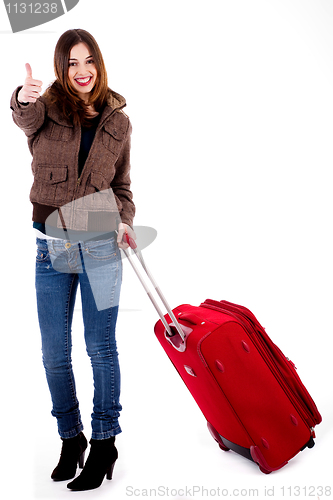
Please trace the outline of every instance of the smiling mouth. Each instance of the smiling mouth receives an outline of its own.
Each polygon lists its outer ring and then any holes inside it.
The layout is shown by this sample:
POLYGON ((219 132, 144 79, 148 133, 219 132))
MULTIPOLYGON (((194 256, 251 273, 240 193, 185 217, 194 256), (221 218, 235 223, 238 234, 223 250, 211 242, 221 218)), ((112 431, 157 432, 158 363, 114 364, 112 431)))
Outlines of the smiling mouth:
POLYGON ((81 86, 85 86, 89 85, 92 79, 92 76, 84 78, 81 78, 75 79, 76 83, 77 83, 81 86))

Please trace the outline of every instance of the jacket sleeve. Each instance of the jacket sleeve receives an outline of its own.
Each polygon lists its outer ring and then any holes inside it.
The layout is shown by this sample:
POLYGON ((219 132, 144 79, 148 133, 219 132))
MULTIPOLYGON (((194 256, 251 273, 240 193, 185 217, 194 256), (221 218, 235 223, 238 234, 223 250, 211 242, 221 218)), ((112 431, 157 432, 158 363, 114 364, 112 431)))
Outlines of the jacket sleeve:
POLYGON ((46 110, 45 105, 40 98, 34 103, 22 104, 18 102, 17 97, 18 93, 23 86, 19 86, 14 92, 11 97, 10 106, 12 110, 12 114, 15 124, 19 126, 25 133, 30 140, 36 134, 43 124, 45 119, 46 110))
POLYGON ((115 195, 120 202, 122 207, 120 211, 120 215, 122 222, 132 226, 135 213, 135 206, 133 202, 133 195, 130 188, 131 184, 130 173, 130 157, 131 137, 132 127, 130 121, 129 123, 126 138, 120 155, 115 165, 116 172, 111 184, 111 187, 115 195))

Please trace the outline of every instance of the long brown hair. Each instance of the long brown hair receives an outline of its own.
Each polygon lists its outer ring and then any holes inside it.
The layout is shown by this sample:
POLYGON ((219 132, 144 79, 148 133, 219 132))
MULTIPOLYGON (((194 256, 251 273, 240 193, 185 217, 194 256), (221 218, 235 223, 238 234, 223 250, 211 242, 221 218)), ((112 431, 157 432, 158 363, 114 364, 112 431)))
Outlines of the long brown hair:
POLYGON ((66 117, 72 120, 74 124, 87 124, 87 105, 93 105, 96 111, 100 111, 106 103, 108 90, 107 73, 101 51, 94 37, 87 31, 80 29, 73 29, 67 31, 61 35, 56 45, 54 55, 54 68, 56 79, 45 92, 44 95, 51 103, 56 103, 64 115, 66 117), (88 46, 89 51, 93 58, 97 71, 97 77, 95 86, 92 90, 87 104, 80 98, 71 85, 68 76, 69 60, 71 48, 79 43, 83 43, 88 46))

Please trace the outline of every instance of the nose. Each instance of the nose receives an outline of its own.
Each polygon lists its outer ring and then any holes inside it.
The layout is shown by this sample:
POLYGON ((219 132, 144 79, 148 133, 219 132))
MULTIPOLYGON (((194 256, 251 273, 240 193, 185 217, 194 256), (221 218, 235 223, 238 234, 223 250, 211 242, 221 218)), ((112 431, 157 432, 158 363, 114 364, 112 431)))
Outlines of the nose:
POLYGON ((85 64, 78 63, 76 67, 76 75, 82 76, 82 77, 86 76, 90 76, 91 74, 85 65, 85 64))
POLYGON ((90 74, 91 73, 87 72, 87 70, 81 69, 83 70, 78 70, 76 74, 76 76, 82 76, 82 77, 86 76, 90 76, 90 74))

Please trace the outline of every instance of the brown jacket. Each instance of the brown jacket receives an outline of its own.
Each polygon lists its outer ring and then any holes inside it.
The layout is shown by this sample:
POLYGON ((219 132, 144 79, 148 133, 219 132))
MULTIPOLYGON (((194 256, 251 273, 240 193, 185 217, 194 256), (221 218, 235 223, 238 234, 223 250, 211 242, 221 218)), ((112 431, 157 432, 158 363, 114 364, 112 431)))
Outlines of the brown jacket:
POLYGON ((75 126, 62 115, 56 105, 50 106, 42 95, 34 104, 22 105, 17 101, 17 95, 21 87, 17 87, 11 98, 11 106, 14 122, 24 131, 28 138, 28 146, 33 157, 32 168, 34 179, 30 194, 31 203, 50 206, 58 208, 75 200, 100 191, 112 189, 122 222, 132 225, 135 209, 130 188, 130 147, 131 125, 128 117, 122 110, 126 103, 123 97, 109 89, 108 102, 102 113, 95 137, 80 177, 78 179, 78 160, 81 138, 81 126, 75 126))

